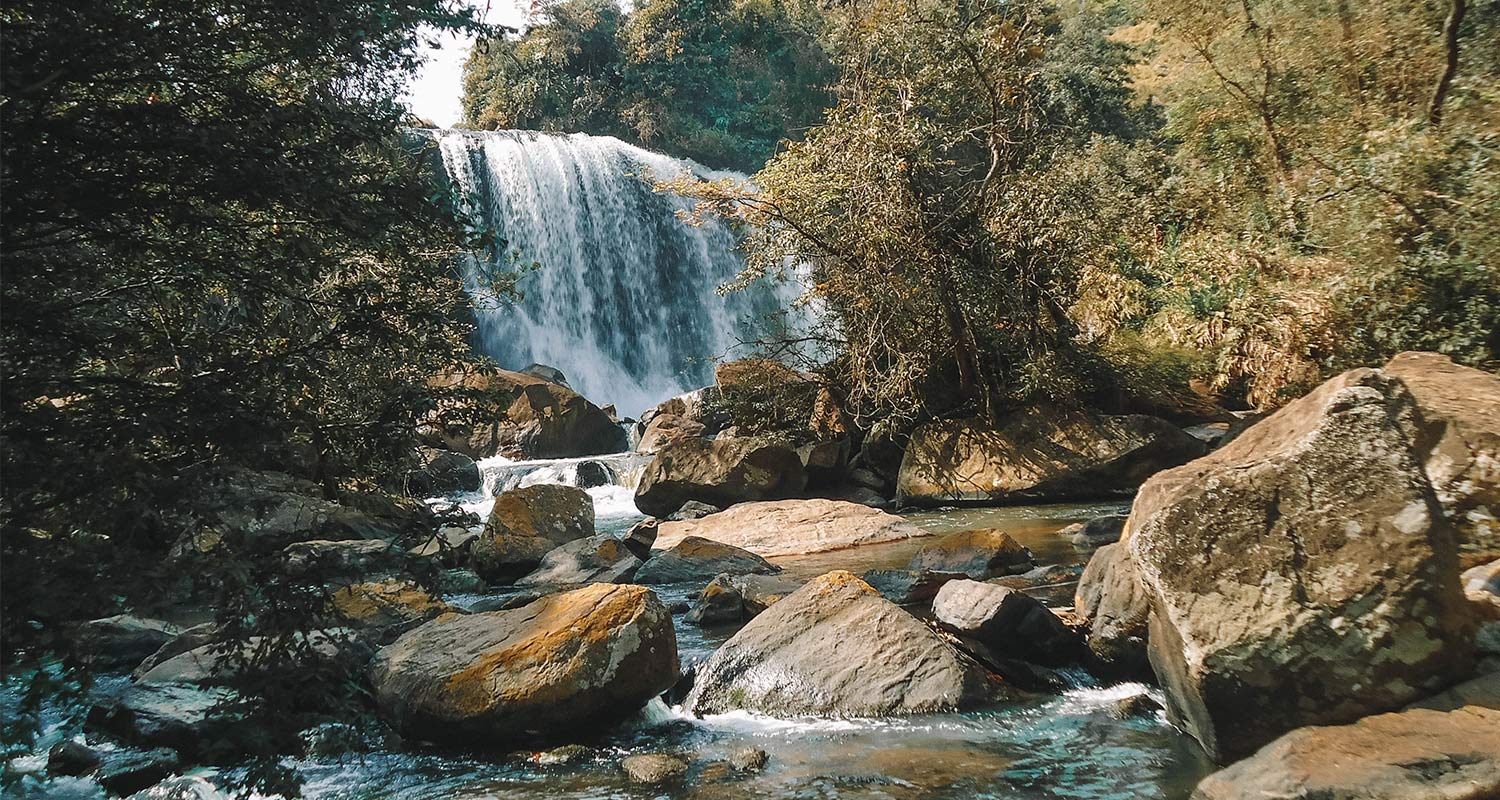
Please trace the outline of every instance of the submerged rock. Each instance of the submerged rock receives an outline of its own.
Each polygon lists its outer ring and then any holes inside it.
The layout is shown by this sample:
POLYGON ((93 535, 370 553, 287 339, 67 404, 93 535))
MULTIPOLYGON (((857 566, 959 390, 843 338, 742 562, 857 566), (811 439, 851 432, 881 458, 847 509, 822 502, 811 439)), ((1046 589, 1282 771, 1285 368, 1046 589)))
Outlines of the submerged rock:
POLYGON ((478 574, 490 581, 511 580, 535 569, 546 555, 558 546, 594 535, 595 512, 591 497, 585 491, 569 486, 544 484, 505 491, 498 496, 481 535, 471 545, 472 566, 478 574))
POLYGON ((1451 800, 1487 800, 1500 796, 1500 674, 1460 687, 1463 696, 1454 703, 1438 697, 1435 707, 1414 707, 1403 711, 1366 717, 1348 725, 1298 728, 1269 743, 1253 755, 1203 779, 1192 794, 1193 800, 1263 800, 1267 798, 1303 798, 1321 800, 1368 800, 1372 798, 1451 800))
POLYGON ((152 787, 177 772, 180 766, 179 754, 169 748, 157 748, 143 751, 125 750, 108 751, 92 777, 110 793, 116 795, 129 795, 152 787))
POLYGON ((663 753, 649 753, 630 756, 622 760, 621 766, 632 783, 645 784, 656 784, 680 777, 687 772, 689 765, 687 761, 677 756, 663 753))
POLYGON ((561 458, 615 453, 626 449, 626 434, 603 410, 565 386, 532 375, 499 369, 483 372, 455 373, 433 379, 434 388, 454 390, 463 396, 446 399, 440 409, 426 422, 420 432, 430 444, 480 459, 498 455, 516 459, 561 458))
POLYGON ((1500 409, 1500 376, 1455 364, 1445 355, 1427 352, 1405 352, 1393 357, 1382 369, 1385 374, 1400 379, 1410 391, 1419 410, 1417 448, 1437 498, 1458 533, 1460 564, 1465 568, 1500 558, 1500 433, 1500 421, 1495 410, 1500 409))
POLYGON ((779 572, 779 568, 752 552, 728 544, 689 535, 670 548, 655 552, 636 573, 635 581, 642 584, 663 584, 708 581, 719 575, 768 574, 779 572))
POLYGON ((228 800, 227 796, 205 779, 195 776, 175 776, 130 796, 127 800, 228 800))
POLYGON ((983 529, 953 533, 925 546, 912 557, 907 568, 912 571, 959 573, 978 580, 1009 574, 1019 574, 1031 570, 1034 565, 1030 551, 1015 541, 1009 534, 997 529, 983 529))
POLYGON ((685 618, 688 623, 707 626, 739 623, 749 620, 780 600, 801 588, 806 582, 778 575, 747 574, 738 576, 720 575, 714 578, 703 591, 685 618))
POLYGON ((516 581, 517 586, 573 585, 591 583, 629 583, 643 563, 624 542, 604 533, 583 539, 578 539, 553 549, 544 556, 536 570, 516 581))
POLYGON ((869 570, 863 576, 863 580, 874 588, 890 601, 899 605, 916 605, 928 603, 937 596, 940 589, 948 582, 966 577, 961 573, 902 569, 869 570))
POLYGON ((1183 463, 1206 452, 1206 445, 1165 420, 1144 415, 1104 416, 1040 407, 1014 412, 995 428, 976 419, 939 421, 917 428, 907 443, 897 482, 898 501, 918 505, 945 505, 955 503, 1038 502, 1096 497, 1133 489, 1154 472, 1183 463))
POLYGON ((663 446, 645 470, 635 493, 635 504, 642 513, 662 517, 672 514, 690 500, 722 507, 749 501, 782 499, 796 496, 805 488, 807 477, 797 454, 785 445, 771 439, 721 436, 713 440, 697 438, 682 439, 663 446))
POLYGON ((922 529, 900 517, 855 503, 822 499, 807 499, 742 503, 700 519, 661 523, 656 544, 657 548, 670 548, 689 536, 695 536, 739 547, 763 557, 805 554, 922 536, 922 529))
POLYGON ((425 741, 492 746, 515 741, 581 736, 636 713, 647 701, 669 688, 678 678, 676 640, 670 617, 654 593, 640 586, 595 584, 573 591, 548 595, 516 610, 443 617, 416 628, 379 652, 369 674, 381 712, 405 735, 425 741))
POLYGON ((698 672, 696 682, 685 704, 692 713, 700 715, 743 709, 774 715, 883 716, 964 708, 990 699, 996 687, 983 669, 910 614, 881 597, 873 588, 846 571, 825 573, 760 614, 723 645, 698 672))
POLYGON ((214 714, 215 708, 235 697, 229 690, 168 683, 131 685, 118 696, 91 708, 86 719, 86 729, 110 734, 127 743, 148 748, 163 747, 172 748, 188 758, 207 761, 238 757, 240 750, 234 744, 238 737, 252 733, 231 720, 214 714))
POLYGON ((1128 547, 1151 602, 1149 653, 1173 718, 1219 761, 1244 757, 1291 728, 1348 721, 1400 706, 1465 674, 1472 665, 1472 627, 1458 582, 1454 532, 1437 503, 1416 449, 1417 406, 1402 383, 1373 370, 1353 370, 1330 380, 1208 456, 1150 479, 1135 498, 1128 547))
POLYGON ((1075 662, 1084 650, 1079 635, 1063 623, 1052 611, 1035 599, 1015 589, 969 580, 955 580, 944 585, 933 602, 933 615, 943 627, 965 639, 981 645, 984 653, 1000 659, 1017 659, 1053 666, 1075 662))
POLYGON ((1128 515, 1107 515, 1091 519, 1085 522, 1068 526, 1058 531, 1058 535, 1066 537, 1073 545, 1081 547, 1098 547, 1119 541, 1128 519, 1128 515))

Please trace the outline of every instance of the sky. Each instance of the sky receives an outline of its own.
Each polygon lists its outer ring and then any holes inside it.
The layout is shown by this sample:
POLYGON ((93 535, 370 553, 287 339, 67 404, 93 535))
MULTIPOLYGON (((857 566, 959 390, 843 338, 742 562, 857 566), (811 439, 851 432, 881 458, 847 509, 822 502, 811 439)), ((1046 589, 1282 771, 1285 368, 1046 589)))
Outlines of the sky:
MULTIPOLYGON (((406 98, 415 115, 444 127, 449 127, 461 120, 462 70, 473 42, 471 37, 444 34, 439 40, 441 49, 429 50, 427 63, 408 87, 406 98)), ((468 4, 483 14, 483 22, 519 27, 525 19, 524 5, 527 0, 465 0, 468 4)))

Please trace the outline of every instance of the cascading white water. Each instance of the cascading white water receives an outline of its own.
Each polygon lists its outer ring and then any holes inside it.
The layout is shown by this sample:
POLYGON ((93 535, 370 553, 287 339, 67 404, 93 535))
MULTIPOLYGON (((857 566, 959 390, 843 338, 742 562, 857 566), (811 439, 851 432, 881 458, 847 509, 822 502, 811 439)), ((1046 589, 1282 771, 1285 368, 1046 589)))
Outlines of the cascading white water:
POLYGON ((478 222, 495 230, 506 244, 488 256, 492 263, 502 263, 517 253, 518 264, 540 264, 519 281, 523 299, 513 304, 497 304, 479 284, 480 264, 471 264, 470 291, 475 293, 481 350, 508 369, 538 362, 561 368, 573 388, 597 403, 614 403, 623 414, 634 415, 672 395, 711 383, 713 360, 730 352, 747 324, 781 306, 791 288, 764 286, 719 297, 714 290, 742 270, 735 234, 718 220, 690 226, 677 215, 692 205, 681 197, 655 191, 652 182, 690 173, 709 179, 740 177, 631 146, 611 137, 519 131, 473 132, 434 131, 447 173, 466 192, 468 209, 478 222))

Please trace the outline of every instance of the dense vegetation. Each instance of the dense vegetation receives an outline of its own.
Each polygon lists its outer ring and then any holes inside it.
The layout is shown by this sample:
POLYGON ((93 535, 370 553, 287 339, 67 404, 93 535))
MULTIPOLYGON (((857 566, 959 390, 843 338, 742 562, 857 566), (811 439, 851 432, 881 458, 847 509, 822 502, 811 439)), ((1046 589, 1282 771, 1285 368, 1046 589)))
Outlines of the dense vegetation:
POLYGON ((478 43, 466 70, 465 122, 476 129, 522 128, 612 135, 650 148, 700 160, 709 166, 754 171, 772 155, 778 142, 820 121, 828 98, 826 87, 836 76, 819 36, 822 18, 814 6, 793 0, 655 0, 625 14, 613 0, 567 0, 546 6, 541 19, 522 36, 499 35, 478 43))

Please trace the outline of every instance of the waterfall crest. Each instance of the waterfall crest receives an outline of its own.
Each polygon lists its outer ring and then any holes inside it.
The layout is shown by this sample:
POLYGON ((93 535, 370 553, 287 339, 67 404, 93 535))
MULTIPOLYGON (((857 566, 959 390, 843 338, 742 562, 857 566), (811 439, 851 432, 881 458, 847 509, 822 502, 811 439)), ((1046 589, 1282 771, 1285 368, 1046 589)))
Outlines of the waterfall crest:
POLYGON ((434 131, 447 173, 466 191, 468 210, 481 224, 494 228, 507 243, 505 251, 488 254, 491 264, 515 251, 521 264, 538 263, 540 268, 520 278, 521 301, 497 304, 479 284, 479 263, 469 264, 468 286, 475 298, 479 349, 508 369, 538 362, 561 368, 573 388, 598 404, 614 403, 623 414, 635 415, 665 398, 712 382, 712 362, 730 351, 747 324, 779 307, 787 289, 763 286, 721 297, 714 290, 743 269, 734 232, 716 220, 688 226, 676 213, 690 208, 689 200, 652 190, 651 179, 669 179, 688 171, 702 178, 741 177, 634 147, 611 137, 519 131, 478 132, 434 131))

